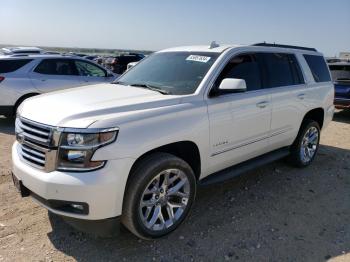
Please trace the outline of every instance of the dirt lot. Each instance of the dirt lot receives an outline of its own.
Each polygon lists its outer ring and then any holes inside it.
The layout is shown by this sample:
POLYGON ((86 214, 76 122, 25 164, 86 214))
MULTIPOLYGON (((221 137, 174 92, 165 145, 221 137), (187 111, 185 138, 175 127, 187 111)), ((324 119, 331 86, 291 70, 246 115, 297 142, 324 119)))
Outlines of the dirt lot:
POLYGON ((155 241, 142 241, 127 232, 122 232, 119 236, 109 239, 101 239, 76 231, 67 225, 59 218, 51 215, 43 208, 33 203, 30 198, 21 199, 12 185, 10 174, 11 167, 10 152, 11 145, 14 140, 13 129, 14 122, 0 117, 0 261, 224 261, 324 261, 329 259, 336 261, 350 261, 350 111, 336 113, 334 120, 322 135, 320 151, 313 165, 305 169, 296 169, 288 166, 282 161, 269 165, 222 185, 199 190, 194 208, 186 222, 176 231, 168 237, 155 241))

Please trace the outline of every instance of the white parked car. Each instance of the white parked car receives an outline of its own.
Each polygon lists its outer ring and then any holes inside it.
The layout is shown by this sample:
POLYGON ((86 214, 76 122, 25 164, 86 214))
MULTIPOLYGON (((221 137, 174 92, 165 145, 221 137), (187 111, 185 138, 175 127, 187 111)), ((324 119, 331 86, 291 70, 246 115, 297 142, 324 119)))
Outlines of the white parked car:
POLYGON ((126 68, 127 71, 133 67, 140 62, 138 61, 136 62, 131 62, 127 64, 127 70, 126 68))
MULTIPOLYGON (((15 114, 18 106, 26 99, 35 95, 84 85, 100 83, 111 83, 117 76, 103 68, 94 62, 76 57, 57 55, 7 55, 5 56, 0 56, 0 115, 10 116, 15 114)), ((51 111, 53 114, 55 111, 51 111)))
POLYGON ((17 140, 12 147, 13 181, 24 197, 30 195, 46 208, 78 226, 106 221, 121 221, 131 232, 142 238, 158 238, 176 229, 187 215, 194 201, 197 186, 223 182, 247 170, 286 156, 296 167, 306 167, 314 160, 319 146, 320 132, 331 121, 334 110, 333 102, 334 88, 323 55, 314 49, 300 47, 264 44, 248 46, 196 46, 173 48, 154 53, 124 74, 113 84, 100 84, 27 99, 19 108, 16 123, 17 140))
POLYGON ((40 48, 36 47, 5 47, 1 49, 0 52, 1 53, 5 55, 15 55, 32 54, 39 54, 44 53, 44 50, 40 48))

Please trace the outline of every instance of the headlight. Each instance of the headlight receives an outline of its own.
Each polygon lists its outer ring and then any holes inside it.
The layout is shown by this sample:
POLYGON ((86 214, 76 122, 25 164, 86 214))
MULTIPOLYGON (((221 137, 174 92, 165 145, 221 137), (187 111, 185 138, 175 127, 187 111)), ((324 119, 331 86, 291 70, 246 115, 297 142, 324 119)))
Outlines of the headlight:
POLYGON ((95 151, 99 148, 115 141, 119 130, 103 130, 95 133, 89 133, 67 132, 62 133, 59 149, 57 169, 63 171, 90 171, 98 169, 104 166, 106 161, 91 161, 92 158, 95 151))

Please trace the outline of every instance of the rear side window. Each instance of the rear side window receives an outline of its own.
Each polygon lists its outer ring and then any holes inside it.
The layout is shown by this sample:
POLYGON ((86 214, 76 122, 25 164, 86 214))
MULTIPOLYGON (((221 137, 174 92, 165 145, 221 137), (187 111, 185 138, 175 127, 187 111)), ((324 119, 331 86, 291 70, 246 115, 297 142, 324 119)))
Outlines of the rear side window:
POLYGON ((244 79, 246 81, 247 91, 258 90, 262 88, 262 82, 261 78, 260 67, 255 54, 246 54, 240 55, 235 57, 231 59, 220 74, 215 83, 215 86, 213 90, 211 96, 218 92, 218 88, 223 79, 228 78, 244 79))
POLYGON ((34 72, 42 74, 51 75, 79 75, 78 70, 77 70, 73 61, 68 59, 46 59, 42 61, 41 61, 39 65, 35 68, 34 72))
POLYGON ((265 53, 261 54, 264 58, 265 63, 266 67, 265 70, 267 82, 265 87, 270 88, 288 86, 302 84, 304 83, 304 81, 299 64, 295 56, 291 54, 279 53, 265 53))
POLYGON ((315 82, 326 82, 331 81, 331 79, 328 68, 323 57, 322 56, 312 55, 304 55, 304 57, 313 75, 315 82))
POLYGON ((0 73, 8 73, 13 72, 19 69, 33 60, 29 59, 16 59, 14 60, 0 60, 0 73))

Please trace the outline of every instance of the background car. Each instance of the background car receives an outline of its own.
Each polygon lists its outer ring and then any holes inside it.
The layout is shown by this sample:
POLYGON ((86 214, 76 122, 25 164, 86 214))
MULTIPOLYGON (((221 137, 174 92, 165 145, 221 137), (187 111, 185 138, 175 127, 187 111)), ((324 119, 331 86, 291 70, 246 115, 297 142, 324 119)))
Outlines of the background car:
POLYGON ((113 72, 117 74, 123 74, 127 69, 127 65, 132 62, 137 62, 141 60, 145 57, 143 54, 131 53, 129 54, 123 54, 119 56, 114 57, 114 58, 111 62, 111 63, 110 67, 113 72))
POLYGON ((127 70, 131 69, 133 67, 138 63, 140 63, 138 61, 136 62, 130 62, 127 66, 127 70))
POLYGON ((350 108, 350 61, 347 62, 343 61, 338 61, 340 62, 329 63, 328 65, 331 72, 333 81, 334 81, 335 91, 335 98, 334 102, 335 106, 339 109, 350 108))
POLYGON ((44 50, 40 48, 36 47, 5 47, 1 49, 1 53, 4 55, 8 55, 31 54, 40 54, 44 52, 44 50))
POLYGON ((11 55, 0 56, 0 115, 10 116, 15 114, 17 108, 25 99, 35 95, 58 90, 85 85, 94 84, 104 82, 111 82, 116 79, 117 75, 109 71, 92 61, 74 56, 54 55, 23 55, 21 56, 11 55))

